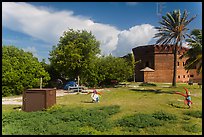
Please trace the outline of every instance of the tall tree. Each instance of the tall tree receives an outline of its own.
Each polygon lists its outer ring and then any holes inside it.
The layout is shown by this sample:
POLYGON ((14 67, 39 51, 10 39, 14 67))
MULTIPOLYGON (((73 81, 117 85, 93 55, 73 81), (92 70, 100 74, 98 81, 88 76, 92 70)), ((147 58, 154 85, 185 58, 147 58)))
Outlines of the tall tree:
MULTIPOLYGON (((133 82, 135 82, 135 67, 137 63, 141 62, 141 60, 137 61, 135 61, 135 60, 133 52, 129 53, 121 58, 127 59, 126 60, 129 64, 129 66, 132 66, 132 70, 133 82)), ((131 79, 132 81, 132 78, 131 79)))
POLYGON ((119 82, 128 81, 126 80, 132 76, 132 67, 129 62, 125 59, 124 58, 114 57, 111 55, 108 56, 100 58, 99 62, 98 63, 98 67, 99 67, 98 71, 99 83, 103 83, 106 84, 110 83, 111 80, 117 80, 119 82))
POLYGON ((182 43, 186 36, 186 31, 188 30, 187 26, 192 20, 196 18, 196 16, 193 17, 188 20, 188 18, 187 20, 188 14, 186 10, 185 9, 183 13, 181 16, 180 10, 174 10, 173 12, 169 12, 165 15, 167 16, 162 16, 162 21, 158 22, 162 25, 160 27, 156 27, 156 28, 158 31, 159 32, 155 34, 154 38, 160 37, 159 38, 156 42, 156 44, 167 45, 169 44, 174 45, 174 49, 173 52, 174 56, 173 73, 173 77, 172 86, 176 86, 176 73, 177 69, 176 67, 177 61, 177 57, 178 47, 183 45, 182 44, 182 43))
POLYGON ((197 73, 200 74, 202 73, 202 30, 196 29, 194 29, 189 36, 189 37, 190 38, 185 40, 187 41, 189 46, 191 47, 187 52, 183 54, 180 58, 187 57, 189 58, 186 61, 185 66, 184 66, 186 70, 194 69, 195 68, 197 69, 197 73))
MULTIPOLYGON (((56 69, 60 74, 62 76, 68 79, 75 79, 80 76, 84 75, 85 70, 87 70, 89 65, 92 60, 92 59, 96 58, 96 55, 100 53, 100 51, 99 47, 100 43, 99 43, 91 32, 88 32, 84 30, 81 31, 79 30, 76 31, 72 29, 67 30, 69 31, 65 31, 61 37, 57 46, 53 46, 53 50, 50 53, 50 57, 49 59, 51 63, 51 65, 55 67, 56 69)), ((83 81, 83 76, 82 79, 83 81)))
POLYGON ((3 46, 2 49, 2 96, 15 95, 23 94, 22 93, 23 91, 28 88, 38 87, 39 89, 40 83, 40 79, 42 76, 43 80, 43 86, 44 86, 48 83, 46 83, 50 78, 49 74, 47 73, 40 63, 36 57, 33 57, 32 53, 28 52, 25 52, 21 49, 19 49, 14 46, 3 46))
POLYGON ((132 73, 131 71, 132 75, 132 76, 128 79, 132 81, 132 79, 135 83, 134 69, 134 64, 135 62, 133 53, 129 53, 121 58, 125 59, 128 64, 128 65, 132 67, 132 73))

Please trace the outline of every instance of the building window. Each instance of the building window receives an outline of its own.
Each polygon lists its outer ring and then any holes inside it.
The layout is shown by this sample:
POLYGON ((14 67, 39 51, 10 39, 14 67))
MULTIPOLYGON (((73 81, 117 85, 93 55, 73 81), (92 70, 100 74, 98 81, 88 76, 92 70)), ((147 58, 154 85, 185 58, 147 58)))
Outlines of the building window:
POLYGON ((179 66, 179 62, 178 61, 177 66, 179 66))
POLYGON ((194 77, 194 75, 190 75, 190 77, 194 77))
POLYGON ((145 66, 148 67, 149 67, 149 62, 147 61, 145 66))
POLYGON ((179 80, 180 79, 180 75, 178 75, 179 80))
POLYGON ((183 66, 185 66, 185 62, 183 62, 183 66))
POLYGON ((185 75, 183 75, 183 78, 185 78, 185 75))

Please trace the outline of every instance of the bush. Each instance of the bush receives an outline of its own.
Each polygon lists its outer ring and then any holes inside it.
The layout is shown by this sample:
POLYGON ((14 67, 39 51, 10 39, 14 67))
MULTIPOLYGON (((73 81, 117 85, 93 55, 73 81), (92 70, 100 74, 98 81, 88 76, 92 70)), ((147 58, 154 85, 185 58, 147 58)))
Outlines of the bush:
POLYGON ((166 113, 167 112, 159 111, 157 112, 152 113, 154 114, 141 114, 141 113, 126 117, 117 121, 116 124, 117 125, 118 125, 125 128, 125 130, 128 130, 130 132, 139 132, 141 128, 152 127, 165 125, 166 121, 172 122, 177 120, 177 117, 175 115, 166 113))
POLYGON ((191 116, 197 118, 202 118, 202 111, 188 111, 183 113, 186 115, 191 116))
POLYGON ((152 116, 157 119, 165 121, 176 120, 177 120, 177 117, 175 115, 167 113, 162 111, 159 111, 154 113, 153 112, 152 116))
POLYGON ((13 46, 3 46, 2 49, 2 96, 17 95, 22 94, 23 91, 28 88, 39 87, 40 83, 40 77, 43 77, 43 84, 45 85, 48 80, 50 79, 49 75, 44 69, 36 57, 35 57, 29 52, 25 52, 21 49, 19 49, 13 46))
POLYGON ((119 110, 119 106, 109 106, 107 107, 101 107, 93 109, 85 110, 87 109, 76 109, 69 115, 70 116, 63 119, 63 120, 67 122, 68 121, 78 121, 80 122, 82 126, 90 126, 99 131, 105 131, 109 130, 112 126, 112 124, 106 119, 110 117, 110 115, 117 113, 119 110))
POLYGON ((139 128, 151 127, 156 126, 161 126, 162 124, 161 122, 153 117, 151 116, 153 115, 147 114, 136 114, 132 116, 124 117, 124 118, 117 121, 117 125, 124 127, 130 131, 133 131, 138 132, 139 130, 139 128))
POLYGON ((11 113, 6 113, 2 115, 2 133, 11 135, 15 134, 20 135, 70 135, 91 134, 94 134, 110 130, 114 126, 108 119, 112 115, 118 112, 119 112, 119 106, 114 106, 100 107, 92 109, 76 108, 72 109, 65 107, 61 107, 57 106, 52 108, 45 111, 29 112, 30 113, 27 112, 15 111, 11 113), (87 130, 88 127, 91 127, 91 130, 87 130))
POLYGON ((202 127, 200 127, 196 124, 191 125, 193 124, 187 124, 189 125, 184 125, 182 128, 186 131, 195 133, 200 132, 202 131, 202 127))
POLYGON ((16 111, 2 116, 2 128, 3 133, 11 135, 17 134, 15 135, 39 135, 48 133, 50 129, 49 130, 48 125, 56 125, 60 121, 57 119, 52 115, 48 113, 42 111, 34 112, 28 112, 30 113, 24 112, 20 112, 16 111))
POLYGON ((105 111, 108 115, 112 115, 119 112, 120 106, 116 105, 111 106, 101 107, 98 109, 101 111, 105 111))

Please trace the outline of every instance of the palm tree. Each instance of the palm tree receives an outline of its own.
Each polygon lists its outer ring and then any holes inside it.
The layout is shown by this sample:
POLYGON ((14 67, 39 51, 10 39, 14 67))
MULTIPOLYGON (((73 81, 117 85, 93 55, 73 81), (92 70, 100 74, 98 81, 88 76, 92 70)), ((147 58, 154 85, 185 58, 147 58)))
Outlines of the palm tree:
POLYGON ((195 29, 190 33, 192 34, 188 37, 191 39, 187 39, 188 44, 191 48, 184 54, 179 58, 188 57, 188 59, 186 61, 184 68, 187 70, 194 69, 196 66, 197 72, 197 74, 201 74, 202 72, 202 30, 196 29, 195 29))
POLYGON ((188 14, 186 10, 185 9, 183 13, 181 16, 180 10, 173 10, 175 11, 166 14, 166 16, 162 16, 162 21, 159 22, 162 26, 156 28, 158 31, 159 32, 155 34, 154 38, 159 37, 159 38, 156 42, 156 44, 166 45, 167 46, 169 44, 174 45, 174 49, 173 52, 174 56, 174 60, 173 77, 172 86, 176 86, 176 70, 177 58, 178 46, 182 46, 182 42, 185 38, 186 34, 187 29, 188 31, 187 25, 197 16, 192 17, 191 19, 187 20, 188 14))

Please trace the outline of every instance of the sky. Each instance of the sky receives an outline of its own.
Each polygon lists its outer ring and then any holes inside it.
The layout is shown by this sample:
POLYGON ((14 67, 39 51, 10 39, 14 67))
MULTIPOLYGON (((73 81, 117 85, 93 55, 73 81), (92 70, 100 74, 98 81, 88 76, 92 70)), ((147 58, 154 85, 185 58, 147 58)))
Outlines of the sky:
POLYGON ((78 30, 86 30, 92 33, 100 43, 101 55, 112 55, 118 57, 120 57, 130 53, 133 48, 150 44, 155 44, 156 40, 153 35, 158 31, 154 28, 160 26, 159 21, 161 21, 161 17, 167 13, 179 8, 182 11, 187 10, 189 14, 188 20, 195 15, 198 16, 188 25, 189 31, 196 29, 202 29, 202 2, 14 2, 2 2, 2 45, 13 45, 25 51, 32 52, 35 57, 41 62, 44 58, 48 64, 49 62, 49 54, 53 46, 57 44, 64 31, 71 29, 78 30))

